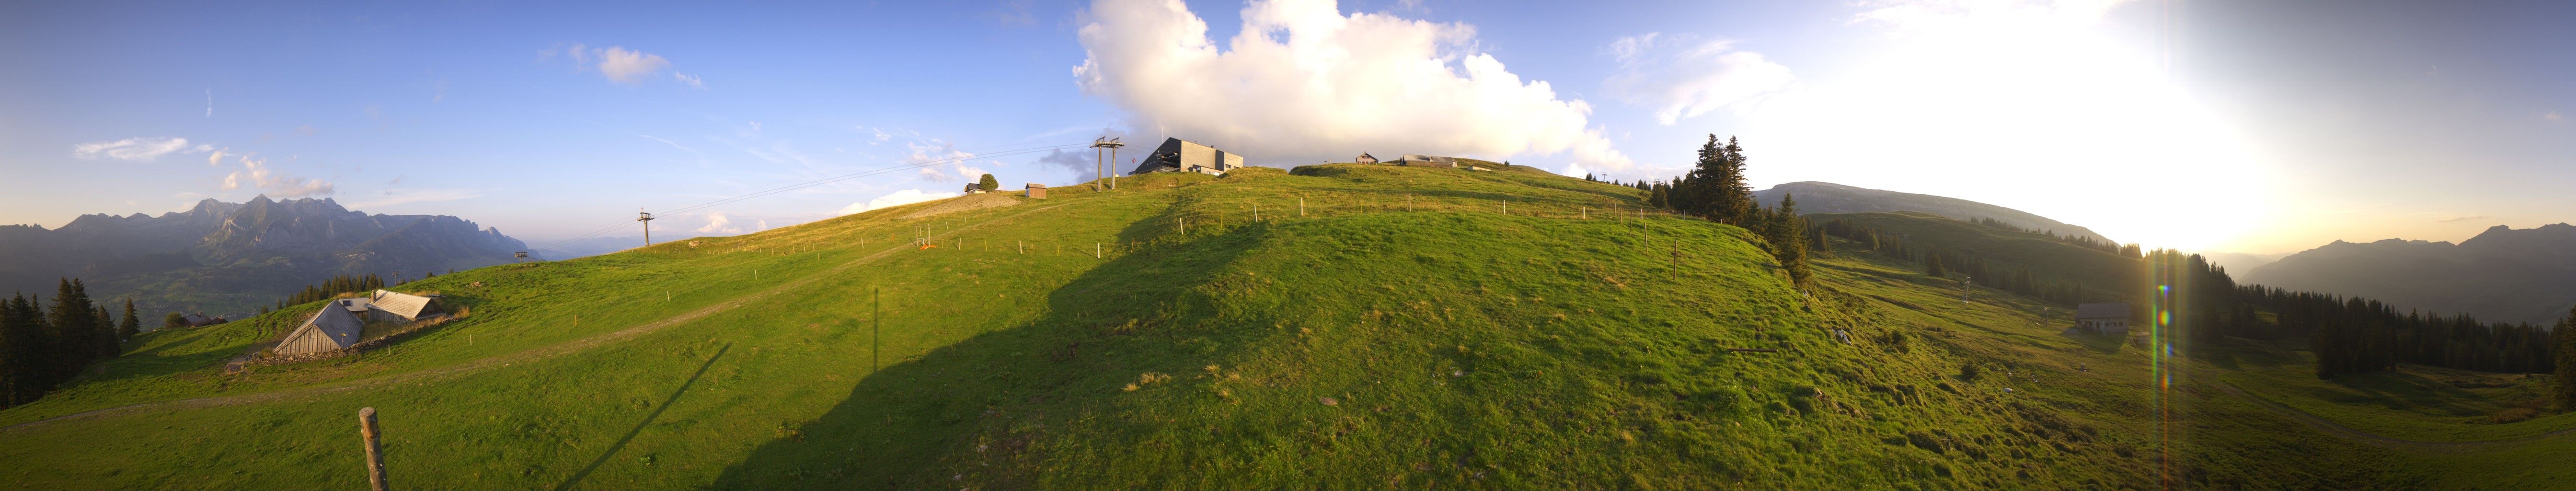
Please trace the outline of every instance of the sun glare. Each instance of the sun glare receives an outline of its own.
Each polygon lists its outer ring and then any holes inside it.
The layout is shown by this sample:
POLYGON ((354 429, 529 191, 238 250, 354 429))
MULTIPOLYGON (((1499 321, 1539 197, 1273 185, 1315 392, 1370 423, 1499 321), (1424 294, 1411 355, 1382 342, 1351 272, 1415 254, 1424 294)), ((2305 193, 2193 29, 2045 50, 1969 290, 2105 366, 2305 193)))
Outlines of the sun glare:
POLYGON ((1842 75, 1798 88, 1751 109, 1748 115, 1772 160, 1790 168, 1774 171, 1795 177, 1898 190, 1946 190, 1947 195, 2006 206, 2089 227, 2115 240, 2191 251, 2225 247, 2271 213, 2263 189, 2269 180, 2269 167, 2219 113, 2198 100, 2165 73, 2157 40, 2122 37, 2097 28, 2100 21, 2082 15, 2011 10, 1900 17, 1901 28, 1842 75))

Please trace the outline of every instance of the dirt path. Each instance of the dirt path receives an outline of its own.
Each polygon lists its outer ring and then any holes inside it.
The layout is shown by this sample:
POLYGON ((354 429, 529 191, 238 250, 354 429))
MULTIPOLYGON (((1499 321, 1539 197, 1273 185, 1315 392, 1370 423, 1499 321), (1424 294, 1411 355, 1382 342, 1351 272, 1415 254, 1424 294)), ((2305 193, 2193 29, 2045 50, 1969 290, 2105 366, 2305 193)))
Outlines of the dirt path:
MULTIPOLYGON (((548 346, 449 366, 358 380, 231 396, 220 396, 142 403, 83 412, 12 425, 0 431, 16 431, 64 421, 98 418, 143 411, 213 407, 284 400, 289 398, 338 393, 464 374, 518 363, 539 361, 627 340, 736 308, 781 293, 795 290, 844 270, 914 248, 904 243, 771 288, 683 313, 609 333, 548 346)), ((945 237, 991 224, 1011 221, 1026 215, 1065 206, 1053 205, 947 230, 933 237, 945 237)))
POLYGON ((2360 440, 2385 447, 2454 450, 2532 441, 2574 433, 2576 428, 2565 429, 2519 437, 2489 440, 2436 442, 2400 439, 2371 433, 2345 426, 2312 414, 2252 395, 2228 383, 2210 378, 2210 384, 2224 391, 2252 402, 2256 405, 2283 415, 2319 430, 2360 440))

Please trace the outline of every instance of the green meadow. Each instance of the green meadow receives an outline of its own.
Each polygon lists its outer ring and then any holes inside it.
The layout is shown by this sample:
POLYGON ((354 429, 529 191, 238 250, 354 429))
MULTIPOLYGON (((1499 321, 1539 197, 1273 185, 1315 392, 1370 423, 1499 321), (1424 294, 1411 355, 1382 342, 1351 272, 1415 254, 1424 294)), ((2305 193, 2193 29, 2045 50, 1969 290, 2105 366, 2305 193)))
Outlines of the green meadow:
MULTIPOLYGON (((392 486, 409 489, 1348 489, 1359 488, 1600 489, 2409 489, 2545 483, 2556 471, 2444 472, 2494 462, 2545 462, 2560 440, 2454 449, 2395 447, 2323 433, 2283 413, 2207 385, 2220 380, 2291 408, 2397 438, 2438 441, 2504 438, 2576 427, 2566 416, 2474 425, 2546 386, 2528 377, 2405 369, 2378 379, 2324 382, 2301 376, 2303 353, 2271 346, 2212 347, 2230 358, 2158 364, 2121 340, 2065 333, 2070 308, 1956 283, 1839 241, 1815 260, 1816 285, 1796 288, 1752 235, 1736 227, 1642 212, 1637 190, 1497 165, 1490 171, 1338 164, 1122 179, 1114 192, 1060 186, 1046 199, 918 217, 941 202, 901 206, 737 237, 682 240, 580 260, 485 267, 398 286, 398 291, 438 293, 471 313, 385 348, 331 360, 227 370, 225 361, 272 343, 318 303, 222 325, 155 332, 45 400, 0 412, 0 486, 34 489, 278 489, 364 486, 356 410, 378 408, 392 486)), ((2100 252, 1997 235, 1988 252, 2026 257, 2034 269, 2100 252)))

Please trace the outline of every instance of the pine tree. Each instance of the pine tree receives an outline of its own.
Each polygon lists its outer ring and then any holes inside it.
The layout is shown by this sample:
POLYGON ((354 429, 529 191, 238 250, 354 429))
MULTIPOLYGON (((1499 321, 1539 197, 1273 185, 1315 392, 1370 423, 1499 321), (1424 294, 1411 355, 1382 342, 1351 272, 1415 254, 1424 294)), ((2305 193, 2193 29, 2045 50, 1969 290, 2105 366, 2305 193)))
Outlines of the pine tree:
POLYGON ((1776 255, 1790 276, 1794 285, 1804 286, 1808 283, 1811 273, 1807 260, 1807 236, 1803 222, 1796 214, 1794 196, 1784 192, 1780 205, 1774 213, 1776 239, 1774 245, 1779 251, 1776 255))
POLYGON ((20 402, 20 396, 31 383, 27 345, 33 339, 22 330, 21 307, 25 302, 23 295, 14 295, 10 300, 0 300, 0 408, 14 406, 20 402))
POLYGON ((1941 260, 1941 255, 1937 253, 1927 253, 1925 256, 1926 274, 1938 278, 1946 278, 1947 272, 1941 260))
POLYGON ((2576 409, 2576 309, 2571 309, 2567 317, 2557 322, 2551 332, 2552 356, 2554 363, 2554 398, 2561 410, 2576 409))
POLYGON ((976 187, 985 191, 992 191, 999 189, 999 184, 996 178, 992 175, 988 173, 982 175, 976 187))
POLYGON ((88 346, 92 351, 95 360, 118 357, 121 353, 122 347, 116 332, 117 324, 111 312, 103 304, 95 308, 88 346))
POLYGON ((36 299, 14 294, 5 309, 13 313, 8 316, 8 322, 0 326, 10 333, 12 364, 10 368, 13 378, 11 392, 4 395, 15 403, 31 401, 50 385, 52 376, 50 350, 51 340, 40 298, 36 299))
POLYGON ((1722 155, 1717 159, 1717 167, 1707 195, 1703 197, 1710 209, 1709 216, 1716 221, 1742 226, 1750 222, 1755 208, 1750 187, 1746 182, 1744 173, 1746 160, 1735 138, 1730 137, 1725 147, 1719 149, 1722 155))
POLYGON ((130 297, 124 304, 123 316, 117 327, 116 338, 120 342, 129 340, 140 334, 140 322, 137 314, 137 310, 133 301, 130 297))
POLYGON ((1659 184, 1651 186, 1647 200, 1647 206, 1652 208, 1663 209, 1669 208, 1669 202, 1670 192, 1666 186, 1659 184))
POLYGON ((93 358, 95 351, 92 333, 96 332, 94 311, 85 293, 85 287, 76 280, 61 279, 52 311, 47 319, 50 327, 49 345, 45 347, 50 373, 49 382, 65 380, 74 375, 93 358))

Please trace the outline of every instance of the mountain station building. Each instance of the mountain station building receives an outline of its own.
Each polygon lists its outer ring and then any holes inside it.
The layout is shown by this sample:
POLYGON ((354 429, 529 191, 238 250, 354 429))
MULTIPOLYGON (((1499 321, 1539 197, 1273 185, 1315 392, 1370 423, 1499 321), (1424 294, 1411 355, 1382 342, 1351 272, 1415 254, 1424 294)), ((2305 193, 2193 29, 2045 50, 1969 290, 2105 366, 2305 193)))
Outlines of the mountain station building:
POLYGON ((1129 175, 1140 175, 1152 172, 1196 172, 1213 175, 1221 175, 1228 171, 1243 167, 1243 157, 1202 144, 1168 137, 1165 142, 1150 154, 1129 175))

